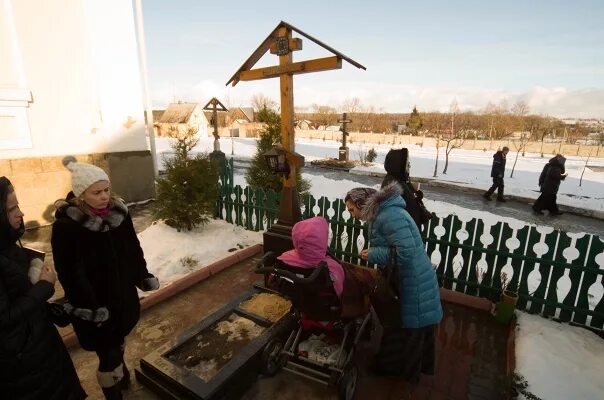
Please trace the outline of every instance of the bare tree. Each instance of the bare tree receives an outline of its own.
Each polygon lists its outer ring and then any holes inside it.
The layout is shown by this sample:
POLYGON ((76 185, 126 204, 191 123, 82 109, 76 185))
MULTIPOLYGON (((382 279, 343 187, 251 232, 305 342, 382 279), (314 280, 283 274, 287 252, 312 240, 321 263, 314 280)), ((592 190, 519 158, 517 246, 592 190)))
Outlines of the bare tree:
POLYGON ((512 114, 513 114, 520 117, 524 117, 524 116, 529 114, 529 108, 525 101, 519 100, 512 106, 511 110, 512 114))
POLYGON ((269 97, 261 93, 253 95, 251 102, 253 107, 255 111, 259 111, 265 108, 272 110, 276 110, 278 103, 269 97))
POLYGON ((348 98, 344 100, 340 108, 341 108, 340 111, 350 113, 350 114, 355 113, 361 110, 361 102, 359 98, 357 97, 351 97, 353 98, 348 98))
POLYGON ((430 136, 435 136, 436 140, 436 156, 433 177, 437 177, 438 169, 439 155, 440 143, 442 135, 441 126, 446 125, 446 114, 442 114, 438 113, 440 114, 435 115, 433 121, 433 128, 425 131, 428 136, 433 130, 433 135, 430 136))
POLYGON ((519 140, 514 141, 512 142, 517 152, 516 155, 510 176, 511 179, 513 176, 518 157, 521 152, 524 154, 525 149, 531 136, 532 135, 528 134, 522 133, 522 135, 519 140))
POLYGON ((589 162, 589 160, 591 156, 593 148, 589 150, 590 151, 585 163, 580 179, 579 185, 581 188, 582 184, 582 179, 586 168, 589 162))
MULTIPOLYGON (((445 151, 445 164, 442 173, 445 174, 447 173, 449 162, 449 155, 453 149, 458 148, 462 146, 465 140, 465 131, 458 126, 456 126, 456 118, 459 111, 458 104, 455 98, 451 103, 450 108, 450 116, 451 122, 450 131, 446 134, 442 136, 441 140, 446 144, 445 151)), ((459 126, 459 120, 458 123, 459 126)))
POLYGON ((437 173, 439 157, 439 149, 440 139, 441 137, 439 132, 437 132, 436 137, 436 156, 434 170, 433 177, 437 177, 437 173))

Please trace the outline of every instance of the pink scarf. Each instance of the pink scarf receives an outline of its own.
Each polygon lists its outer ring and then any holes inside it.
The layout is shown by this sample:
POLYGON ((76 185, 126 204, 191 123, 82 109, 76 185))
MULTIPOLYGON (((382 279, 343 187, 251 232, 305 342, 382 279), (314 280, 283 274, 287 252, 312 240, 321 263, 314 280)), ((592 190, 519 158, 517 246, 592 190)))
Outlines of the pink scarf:
POLYGON ((109 212, 109 207, 101 208, 103 209, 98 209, 93 207, 89 207, 93 214, 98 217, 103 218, 107 216, 109 212))

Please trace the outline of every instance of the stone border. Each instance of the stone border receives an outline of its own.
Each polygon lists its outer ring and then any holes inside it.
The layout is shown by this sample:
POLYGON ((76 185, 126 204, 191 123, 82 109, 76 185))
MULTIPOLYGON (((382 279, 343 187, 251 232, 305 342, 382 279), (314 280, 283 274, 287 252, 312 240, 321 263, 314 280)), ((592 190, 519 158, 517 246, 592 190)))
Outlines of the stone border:
MULTIPOLYGON (((192 272, 176 280, 169 285, 162 288, 145 297, 140 300, 141 308, 141 312, 153 306, 178 294, 190 287, 198 283, 207 279, 223 270, 247 259, 262 251, 262 244, 256 244, 249 247, 245 248, 207 265, 200 269, 192 272)), ((69 349, 79 344, 75 332, 72 330, 62 336, 65 346, 69 349)))
MULTIPOLYGON (((444 288, 440 288, 441 300, 466 307, 484 311, 490 313, 495 304, 487 299, 458 292, 444 288)), ((516 364, 515 349, 516 329, 518 325, 516 315, 514 314, 509 325, 506 343, 506 348, 505 369, 507 376, 510 376, 514 373, 516 364)))

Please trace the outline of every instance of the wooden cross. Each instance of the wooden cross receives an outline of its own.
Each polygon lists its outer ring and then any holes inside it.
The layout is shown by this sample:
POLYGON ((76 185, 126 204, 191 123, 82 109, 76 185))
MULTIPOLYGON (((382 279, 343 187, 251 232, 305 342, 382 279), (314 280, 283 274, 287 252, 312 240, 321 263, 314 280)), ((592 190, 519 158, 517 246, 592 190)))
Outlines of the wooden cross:
POLYGON ((240 81, 248 81, 272 78, 280 78, 281 130, 281 144, 289 156, 290 172, 288 177, 284 178, 283 187, 278 224, 292 225, 301 218, 298 195, 296 191, 296 178, 297 172, 302 165, 297 164, 295 154, 294 114, 293 75, 337 69, 342 69, 342 60, 345 60, 358 68, 367 69, 360 64, 302 31, 285 22, 281 21, 262 43, 243 64, 227 83, 234 86, 240 81), (293 31, 310 40, 332 53, 333 56, 298 62, 293 62, 293 52, 302 50, 302 39, 292 37, 293 31), (279 57, 279 65, 254 69, 250 69, 269 51, 279 57))
POLYGON ((338 122, 342 124, 341 130, 343 134, 342 137, 342 147, 346 147, 346 138, 349 134, 347 130, 347 125, 353 121, 349 119, 347 119, 347 113, 343 113, 342 115, 342 119, 337 121, 338 122))
MULTIPOLYGON (((294 118, 293 75, 337 69, 342 69, 342 59, 359 68, 365 70, 364 66, 302 31, 287 23, 282 21, 277 26, 258 48, 251 55, 227 83, 234 86, 240 81, 249 81, 279 77, 280 81, 281 127, 281 143, 286 150, 293 153, 295 149, 294 118), (292 37, 293 31, 308 39, 334 54, 333 56, 298 62, 293 62, 293 52, 302 50, 302 39, 292 37), (255 69, 251 69, 269 49, 271 54, 279 56, 279 65, 255 69)), ((296 173, 298 166, 290 165, 292 169, 288 179, 284 180, 284 187, 295 187, 296 173)))
POLYGON ((218 122, 217 111, 229 111, 217 98, 213 97, 204 107, 203 110, 212 111, 212 117, 210 122, 213 126, 213 135, 215 140, 214 143, 214 151, 220 151, 220 144, 219 139, 220 137, 218 133, 218 122))

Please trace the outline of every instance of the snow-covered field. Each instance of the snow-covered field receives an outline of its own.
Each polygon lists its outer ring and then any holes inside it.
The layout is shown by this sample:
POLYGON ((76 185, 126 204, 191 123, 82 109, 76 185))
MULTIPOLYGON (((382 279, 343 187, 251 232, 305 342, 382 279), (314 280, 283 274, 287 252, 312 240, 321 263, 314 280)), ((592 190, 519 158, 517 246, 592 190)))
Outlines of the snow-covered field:
MULTIPOLYGON (((604 213, 604 158, 591 158, 588 164, 600 170, 585 169, 581 187, 579 182, 587 158, 567 155, 566 169, 569 175, 561 184, 557 203, 604 213)), ((444 163, 444 150, 440 148, 438 175, 435 180, 467 187, 486 189, 493 183, 490 174, 493 152, 485 152, 481 150, 468 150, 456 149, 451 152, 447 175, 441 174, 444 163)), ((536 199, 539 195, 537 182, 540 172, 551 156, 541 158, 539 154, 526 153, 525 157, 519 156, 515 169, 513 179, 509 177, 516 155, 513 150, 508 154, 505 181, 505 189, 507 194, 536 199)), ((404 145, 409 148, 411 159, 411 176, 421 178, 433 178, 436 155, 436 148, 404 145)), ((296 140, 296 151, 304 156, 307 162, 317 159, 337 157, 339 142, 333 141, 311 140, 296 140)), ((385 173, 383 166, 384 157, 392 146, 386 145, 354 143, 349 145, 351 159, 359 159, 360 154, 372 147, 377 151, 378 157, 372 166, 355 167, 351 172, 356 173, 367 173, 372 172, 385 173)), ((229 157, 233 153, 235 158, 249 159, 254 155, 256 147, 256 139, 237 138, 232 141, 228 138, 221 138, 221 148, 229 157)), ((201 138, 196 151, 213 151, 213 138, 201 138)), ((161 153, 170 151, 170 140, 165 138, 157 138, 157 152, 161 153)), ((313 186, 317 183, 313 181, 312 191, 315 196, 326 195, 313 186)), ((343 196, 344 192, 336 197, 343 196)))

